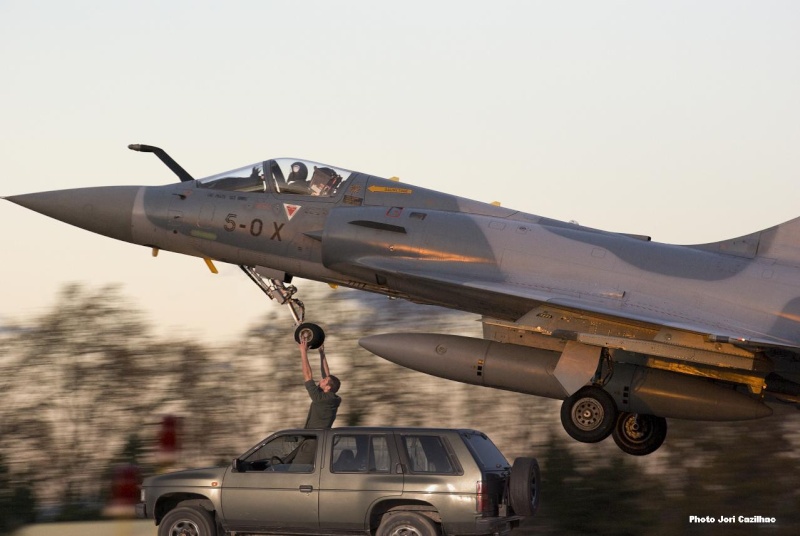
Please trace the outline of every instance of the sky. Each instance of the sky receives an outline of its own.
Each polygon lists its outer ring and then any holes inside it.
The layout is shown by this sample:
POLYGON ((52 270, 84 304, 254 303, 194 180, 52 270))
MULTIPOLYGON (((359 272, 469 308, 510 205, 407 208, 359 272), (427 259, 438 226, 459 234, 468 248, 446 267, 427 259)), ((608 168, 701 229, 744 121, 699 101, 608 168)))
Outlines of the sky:
MULTIPOLYGON (((649 235, 661 243, 704 243, 746 234, 800 215, 800 3, 792 1, 519 1, 408 1, 401 3, 361 1, 0 1, 0 196, 100 185, 160 185, 178 180, 154 155, 131 152, 128 143, 143 143, 162 147, 197 178, 273 157, 299 157, 386 177, 398 176, 405 182, 596 228, 649 235)), ((178 332, 211 341, 229 341, 274 307, 235 266, 219 266, 221 274, 211 275, 201 260, 164 252, 155 260, 147 249, 89 233, 0 200, 0 323, 22 322, 50 310, 64 284, 78 281, 95 287, 115 282, 162 332, 178 332)), ((296 280, 301 300, 307 282, 296 280)), ((314 304, 305 299, 311 318, 314 304)))

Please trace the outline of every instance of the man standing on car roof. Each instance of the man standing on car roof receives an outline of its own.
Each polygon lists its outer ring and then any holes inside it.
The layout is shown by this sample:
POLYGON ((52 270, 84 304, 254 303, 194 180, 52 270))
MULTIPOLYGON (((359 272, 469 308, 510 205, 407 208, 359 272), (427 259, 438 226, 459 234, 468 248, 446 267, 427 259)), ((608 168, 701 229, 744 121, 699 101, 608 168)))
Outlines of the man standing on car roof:
POLYGON ((308 429, 325 428, 331 428, 342 400, 337 394, 341 384, 340 380, 330 373, 323 344, 319 349, 322 378, 318 385, 314 382, 308 358, 308 340, 301 340, 299 344, 305 385, 312 402, 308 414, 304 428, 308 429))

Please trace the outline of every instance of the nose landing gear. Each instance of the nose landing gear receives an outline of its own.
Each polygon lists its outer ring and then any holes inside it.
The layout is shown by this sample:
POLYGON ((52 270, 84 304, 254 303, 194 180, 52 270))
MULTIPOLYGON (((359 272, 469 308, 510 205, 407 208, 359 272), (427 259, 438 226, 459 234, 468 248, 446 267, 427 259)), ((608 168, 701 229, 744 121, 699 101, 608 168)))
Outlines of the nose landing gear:
POLYGON ((266 280, 251 266, 240 265, 240 269, 272 300, 276 300, 280 305, 287 304, 296 326, 294 337, 298 343, 302 340, 307 340, 311 349, 319 348, 324 342, 325 334, 321 327, 312 323, 304 323, 305 307, 302 301, 293 297, 297 290, 296 286, 286 284, 281 280, 273 278, 266 280))

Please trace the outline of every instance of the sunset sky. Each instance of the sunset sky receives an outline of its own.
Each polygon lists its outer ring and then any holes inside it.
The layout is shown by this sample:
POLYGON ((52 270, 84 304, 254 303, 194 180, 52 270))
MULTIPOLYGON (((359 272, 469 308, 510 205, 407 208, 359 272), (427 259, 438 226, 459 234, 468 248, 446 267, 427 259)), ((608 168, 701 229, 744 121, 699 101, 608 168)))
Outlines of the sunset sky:
MULTIPOLYGON (((800 3, 791 1, 429 2, 382 3, 363 1, 117 1, 31 2, 0 0, 0 196, 85 186, 169 183, 177 178, 153 156, 127 150, 129 142, 161 146, 197 178, 272 157, 295 156, 362 171, 558 219, 610 230, 650 235, 659 242, 694 243, 721 240, 768 227, 800 215, 800 3)), ((233 337, 273 307, 236 267, 220 265, 221 275, 212 276, 201 260, 164 252, 153 260, 150 250, 91 234, 8 203, 0 201, 0 324, 37 316, 53 305, 57 291, 67 282, 120 283, 126 295, 160 327, 214 340, 233 337)))

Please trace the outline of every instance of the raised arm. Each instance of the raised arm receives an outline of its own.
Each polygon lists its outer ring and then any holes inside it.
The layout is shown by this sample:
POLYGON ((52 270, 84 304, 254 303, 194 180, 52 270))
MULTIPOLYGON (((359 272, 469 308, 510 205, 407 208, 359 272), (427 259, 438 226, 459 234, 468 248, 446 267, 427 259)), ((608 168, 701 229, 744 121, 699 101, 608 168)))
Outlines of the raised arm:
POLYGON ((308 381, 313 379, 312 372, 308 358, 308 342, 305 340, 301 340, 299 344, 301 357, 301 361, 304 379, 304 381, 308 381))
POLYGON ((320 361, 322 377, 325 378, 330 376, 330 372, 324 348, 324 345, 319 347, 320 361))

